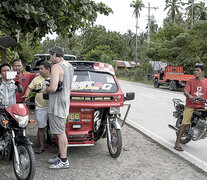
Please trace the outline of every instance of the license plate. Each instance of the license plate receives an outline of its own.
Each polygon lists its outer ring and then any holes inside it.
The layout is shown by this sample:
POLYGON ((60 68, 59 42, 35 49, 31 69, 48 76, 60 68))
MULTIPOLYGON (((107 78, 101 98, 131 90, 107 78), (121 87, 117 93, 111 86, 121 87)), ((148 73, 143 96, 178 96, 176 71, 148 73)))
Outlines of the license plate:
POLYGON ((80 122, 80 113, 69 113, 67 120, 67 122, 80 122))

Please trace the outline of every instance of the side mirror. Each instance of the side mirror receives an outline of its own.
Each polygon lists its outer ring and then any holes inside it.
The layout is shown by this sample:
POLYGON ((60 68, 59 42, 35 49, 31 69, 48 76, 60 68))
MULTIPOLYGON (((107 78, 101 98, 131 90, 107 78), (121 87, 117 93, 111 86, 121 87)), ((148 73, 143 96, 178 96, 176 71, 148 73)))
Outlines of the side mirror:
POLYGON ((129 100, 133 100, 135 97, 135 93, 134 92, 133 92, 126 93, 126 96, 124 98, 125 101, 129 100))
POLYGON ((31 68, 31 65, 26 65, 26 71, 30 72, 31 68))

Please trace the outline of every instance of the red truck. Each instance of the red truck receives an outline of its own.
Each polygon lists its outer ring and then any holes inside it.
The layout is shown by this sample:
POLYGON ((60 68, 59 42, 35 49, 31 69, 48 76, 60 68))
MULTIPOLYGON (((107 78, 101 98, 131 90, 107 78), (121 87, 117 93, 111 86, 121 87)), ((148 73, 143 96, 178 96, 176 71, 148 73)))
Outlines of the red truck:
POLYGON ((172 91, 174 91, 178 89, 179 88, 185 87, 186 82, 191 78, 195 77, 194 75, 188 74, 184 74, 184 70, 182 66, 176 66, 168 65, 164 68, 161 68, 159 73, 154 75, 153 82, 154 80, 154 86, 155 88, 159 88, 160 85, 169 86, 169 89, 172 91))

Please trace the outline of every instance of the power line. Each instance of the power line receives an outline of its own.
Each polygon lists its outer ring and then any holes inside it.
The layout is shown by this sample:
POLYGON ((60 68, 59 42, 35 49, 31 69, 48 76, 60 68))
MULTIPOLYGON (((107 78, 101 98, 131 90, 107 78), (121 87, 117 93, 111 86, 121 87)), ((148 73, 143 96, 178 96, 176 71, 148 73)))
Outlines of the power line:
POLYGON ((159 8, 157 7, 150 7, 150 3, 148 1, 148 7, 144 7, 144 8, 148 8, 148 47, 149 49, 150 39, 150 26, 151 18, 150 13, 150 9, 155 9, 155 10, 159 8))

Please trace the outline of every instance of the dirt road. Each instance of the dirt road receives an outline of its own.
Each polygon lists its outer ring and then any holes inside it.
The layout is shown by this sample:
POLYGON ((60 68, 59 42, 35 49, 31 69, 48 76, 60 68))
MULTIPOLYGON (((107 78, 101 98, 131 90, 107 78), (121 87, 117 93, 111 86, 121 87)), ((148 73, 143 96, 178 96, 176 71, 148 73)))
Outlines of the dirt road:
MULTIPOLYGON (((93 147, 84 147, 68 148, 68 156, 70 160, 71 167, 66 170, 52 170, 48 169, 49 164, 47 162, 48 159, 54 156, 58 149, 53 146, 47 146, 46 151, 40 155, 36 155, 36 171, 35 180, 87 180, 104 180, 108 179, 119 180, 121 179, 126 180, 165 180, 190 180, 203 180, 207 179, 207 174, 185 160, 172 153, 141 133, 126 125, 122 128, 123 146, 122 152, 119 158, 115 159, 110 156, 107 148, 106 139, 99 140, 93 147)), ((12 168, 12 163, 4 160, 0 160, 0 180, 13 180, 15 177, 12 168)), ((29 126, 27 133, 34 144, 34 149, 38 149, 37 145, 36 132, 37 126, 35 124, 29 126)))

